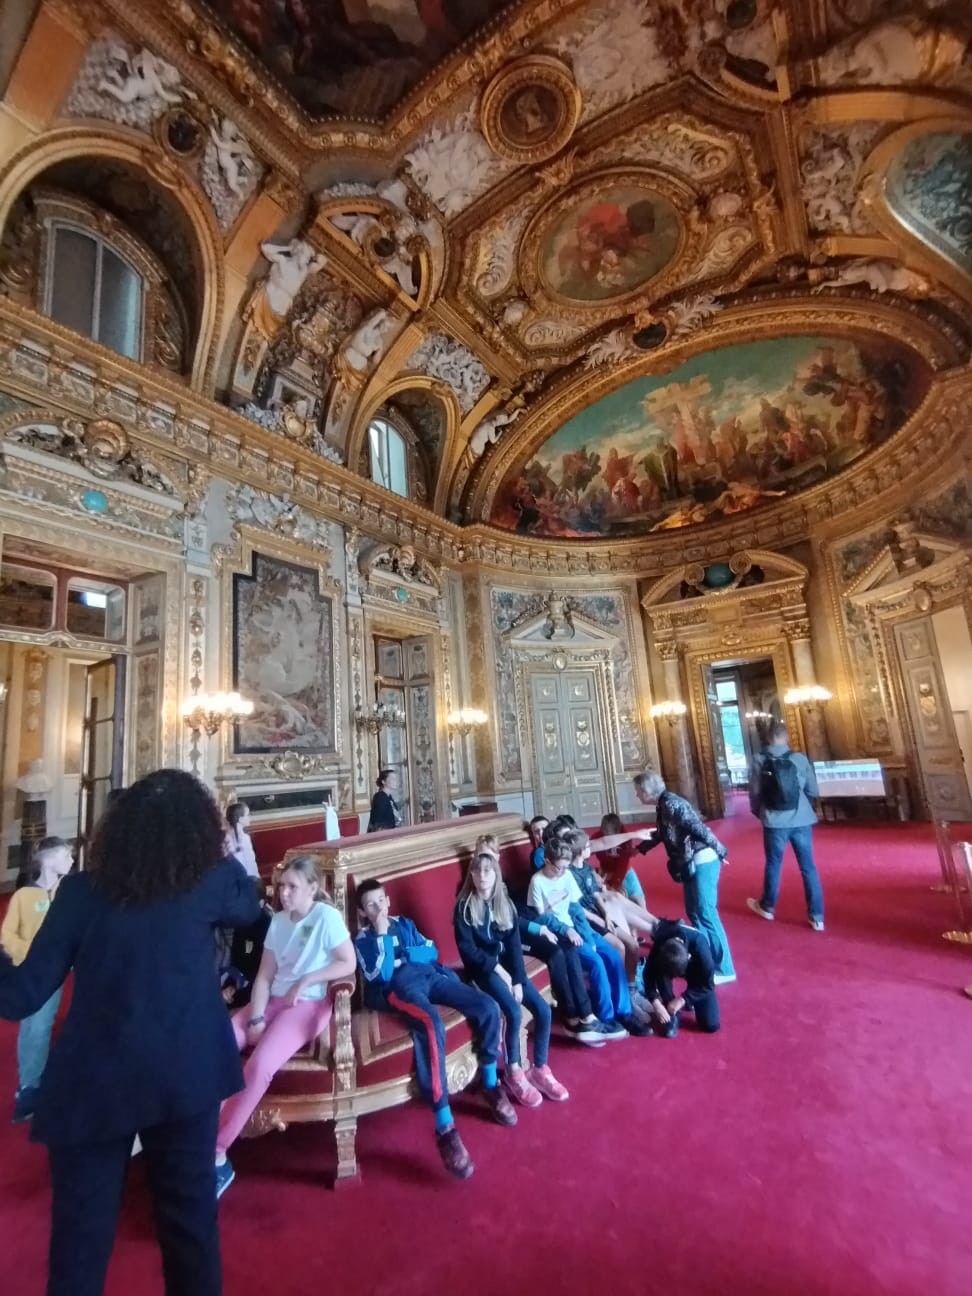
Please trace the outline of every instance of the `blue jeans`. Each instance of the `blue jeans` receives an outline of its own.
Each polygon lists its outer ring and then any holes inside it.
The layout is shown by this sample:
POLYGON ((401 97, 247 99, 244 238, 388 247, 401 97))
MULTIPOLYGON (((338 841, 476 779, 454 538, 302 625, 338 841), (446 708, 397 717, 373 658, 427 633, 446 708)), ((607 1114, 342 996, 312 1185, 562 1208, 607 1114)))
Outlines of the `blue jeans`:
POLYGON ((803 881, 808 914, 811 919, 824 920, 824 908, 822 887, 813 856, 812 841, 812 825, 788 828, 764 826, 765 871, 761 907, 770 912, 775 911, 779 893, 781 871, 785 849, 788 841, 792 846, 803 881))
POLYGON ((43 1006, 35 1013, 21 1021, 17 1040, 18 1091, 38 1086, 44 1073, 49 1052, 51 1036, 62 994, 62 988, 58 988, 43 1006))
POLYGON ((588 977, 592 1007, 599 1020, 610 1022, 616 1018, 630 1016, 632 1008, 623 956, 602 936, 595 932, 593 944, 584 944, 576 948, 582 966, 588 977))
POLYGON ((705 932, 708 938, 717 975, 731 976, 735 974, 727 936, 718 911, 718 887, 722 864, 717 858, 707 862, 697 863, 694 874, 686 878, 683 885, 686 914, 691 925, 705 932))

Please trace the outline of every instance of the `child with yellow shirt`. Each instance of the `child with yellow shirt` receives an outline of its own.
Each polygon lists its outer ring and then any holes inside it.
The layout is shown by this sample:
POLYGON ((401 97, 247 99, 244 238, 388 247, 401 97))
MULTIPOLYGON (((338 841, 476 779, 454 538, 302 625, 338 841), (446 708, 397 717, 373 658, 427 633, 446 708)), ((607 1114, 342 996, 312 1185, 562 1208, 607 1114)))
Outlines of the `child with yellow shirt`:
MULTIPOLYGON (((62 838, 51 836, 42 840, 36 849, 32 866, 33 879, 13 894, 0 931, 0 945, 16 965, 22 963, 47 914, 60 881, 71 869, 73 861, 70 845, 62 838)), ((63 990, 60 986, 38 1011, 20 1022, 17 1048, 18 1080, 13 1119, 16 1124, 32 1117, 38 1088, 47 1062, 51 1036, 63 990)))

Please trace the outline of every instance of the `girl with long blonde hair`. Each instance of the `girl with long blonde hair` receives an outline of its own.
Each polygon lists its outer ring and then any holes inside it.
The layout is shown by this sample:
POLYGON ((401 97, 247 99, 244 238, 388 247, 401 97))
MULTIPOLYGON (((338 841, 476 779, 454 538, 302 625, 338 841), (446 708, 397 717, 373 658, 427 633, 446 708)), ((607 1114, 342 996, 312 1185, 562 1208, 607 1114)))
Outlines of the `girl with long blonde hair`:
POLYGON ((502 1081, 511 1097, 526 1107, 539 1107, 543 1096, 555 1101, 566 1101, 569 1092, 554 1078, 547 1061, 551 1026, 551 1009, 526 975, 517 914, 499 870, 498 850, 480 838, 458 896, 454 913, 456 943, 465 968, 473 984, 497 1001, 506 1022, 506 1067, 502 1081), (525 1072, 521 1060, 520 1037, 521 1007, 525 1006, 534 1020, 534 1064, 525 1072))

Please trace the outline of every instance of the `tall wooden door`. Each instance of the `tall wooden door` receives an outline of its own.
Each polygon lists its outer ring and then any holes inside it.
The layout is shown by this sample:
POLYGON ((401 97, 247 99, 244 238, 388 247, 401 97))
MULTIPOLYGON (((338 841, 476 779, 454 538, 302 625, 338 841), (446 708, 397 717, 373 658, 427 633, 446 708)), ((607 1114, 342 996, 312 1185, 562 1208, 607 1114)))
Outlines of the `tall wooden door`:
POLYGON ((933 625, 930 617, 920 617, 894 626, 894 640, 914 745, 916 770, 931 819, 938 821, 972 821, 972 798, 937 649, 933 625))
POLYGON ((83 868, 87 848, 94 830, 106 807, 109 789, 122 785, 126 657, 118 655, 86 667, 85 702, 82 741, 82 764, 79 801, 78 844, 79 859, 83 868))
POLYGON ((721 710, 712 666, 707 664, 702 667, 703 677, 716 778, 714 783, 719 802, 708 810, 713 817, 721 818, 734 811, 733 783, 727 757, 721 718, 721 710))
POLYGON ((595 672, 584 669, 536 672, 530 676, 530 696, 534 745, 535 785, 534 809, 551 817, 564 813, 571 814, 580 824, 593 825, 613 808, 608 792, 609 780, 598 706, 595 672))

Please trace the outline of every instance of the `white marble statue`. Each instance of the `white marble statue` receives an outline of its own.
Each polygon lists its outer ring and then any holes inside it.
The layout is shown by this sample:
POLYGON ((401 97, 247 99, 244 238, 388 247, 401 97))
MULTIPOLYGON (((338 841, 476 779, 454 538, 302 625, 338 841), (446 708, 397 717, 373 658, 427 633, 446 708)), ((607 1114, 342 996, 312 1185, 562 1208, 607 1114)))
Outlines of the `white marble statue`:
POLYGON ((867 31, 853 34, 838 42, 816 61, 817 82, 823 85, 893 85, 914 83, 932 74, 950 70, 960 64, 968 46, 968 39, 944 27, 933 26, 919 17, 890 19, 881 22, 867 31))
POLYGON ((370 314, 345 345, 344 357, 349 366, 359 372, 365 372, 384 352, 388 338, 397 321, 385 308, 380 308, 370 314))
POLYGON ((271 267, 265 286, 267 302, 273 314, 281 318, 286 316, 298 292, 307 278, 325 265, 325 257, 304 241, 294 238, 286 246, 267 242, 261 244, 261 252, 270 263, 271 267))
POLYGON ((231 119, 223 117, 218 127, 210 126, 210 136, 215 149, 219 169, 228 187, 237 197, 245 198, 256 169, 256 162, 249 144, 231 119))
POLYGON ((888 261, 864 259, 857 259, 839 267, 836 276, 814 286, 813 291, 819 292, 825 289, 861 284, 878 293, 894 292, 909 295, 926 295, 932 285, 927 277, 915 271, 888 261))
POLYGON ((522 406, 518 408, 502 410, 491 415, 482 421, 477 427, 470 438, 469 447, 474 457, 480 458, 489 444, 495 444, 503 433, 524 411, 522 406))
POLYGON ((181 75, 176 67, 145 49, 132 56, 122 45, 111 46, 109 69, 98 85, 98 90, 111 96, 123 104, 131 104, 140 100, 148 101, 156 99, 170 105, 178 103, 182 97, 181 75))

